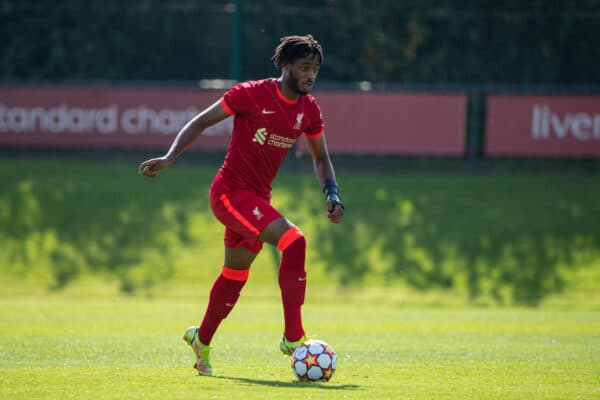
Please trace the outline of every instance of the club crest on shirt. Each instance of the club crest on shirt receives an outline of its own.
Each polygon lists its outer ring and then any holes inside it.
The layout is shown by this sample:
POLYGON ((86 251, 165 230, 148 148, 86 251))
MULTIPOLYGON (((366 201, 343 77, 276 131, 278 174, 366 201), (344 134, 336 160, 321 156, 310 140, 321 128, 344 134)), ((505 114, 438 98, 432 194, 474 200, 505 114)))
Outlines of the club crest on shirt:
POLYGON ((293 127, 294 130, 300 130, 301 128, 302 121, 303 117, 303 113, 298 113, 296 118, 296 122, 294 126, 293 127))
POLYGON ((263 215, 259 209, 258 210, 258 206, 256 206, 252 212, 253 214, 257 219, 258 220, 262 219, 263 215))

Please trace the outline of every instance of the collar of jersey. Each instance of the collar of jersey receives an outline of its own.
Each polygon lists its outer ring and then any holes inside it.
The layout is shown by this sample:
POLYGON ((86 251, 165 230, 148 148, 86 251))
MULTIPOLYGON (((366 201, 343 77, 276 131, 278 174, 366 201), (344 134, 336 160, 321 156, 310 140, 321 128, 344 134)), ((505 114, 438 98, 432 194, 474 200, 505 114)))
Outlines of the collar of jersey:
POLYGON ((273 81, 276 91, 278 98, 282 101, 288 104, 295 104, 297 103, 297 99, 295 100, 291 100, 287 98, 281 93, 278 82, 275 78, 273 81))

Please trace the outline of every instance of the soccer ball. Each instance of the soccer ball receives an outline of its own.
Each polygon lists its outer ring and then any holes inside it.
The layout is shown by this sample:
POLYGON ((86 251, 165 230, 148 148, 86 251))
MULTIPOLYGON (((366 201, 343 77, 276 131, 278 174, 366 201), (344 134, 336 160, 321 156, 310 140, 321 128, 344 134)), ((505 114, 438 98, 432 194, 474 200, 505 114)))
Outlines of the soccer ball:
POLYGON ((337 365, 337 356, 333 348, 325 342, 317 340, 308 340, 296 348, 292 356, 292 361, 291 366, 294 373, 300 381, 329 381, 335 372, 337 365))

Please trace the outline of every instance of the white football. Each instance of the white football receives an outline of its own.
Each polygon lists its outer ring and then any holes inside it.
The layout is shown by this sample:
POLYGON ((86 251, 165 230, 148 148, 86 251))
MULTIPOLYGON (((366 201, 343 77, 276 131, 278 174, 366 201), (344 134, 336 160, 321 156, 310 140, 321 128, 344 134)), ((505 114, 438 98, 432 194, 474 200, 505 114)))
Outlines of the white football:
POLYGON ((328 344, 319 340, 309 340, 297 347, 292 355, 292 361, 291 366, 294 373, 300 381, 329 381, 332 377, 337 367, 337 356, 333 348, 328 344))

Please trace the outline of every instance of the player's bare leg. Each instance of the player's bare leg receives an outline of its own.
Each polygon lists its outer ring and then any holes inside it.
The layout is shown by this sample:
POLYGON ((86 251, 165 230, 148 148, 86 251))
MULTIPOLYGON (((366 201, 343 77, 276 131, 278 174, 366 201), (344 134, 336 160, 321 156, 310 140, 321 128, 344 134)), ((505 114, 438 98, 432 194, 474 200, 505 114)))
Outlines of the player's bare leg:
POLYGON ((275 220, 270 223, 267 227, 263 229, 258 238, 260 241, 272 244, 272 245, 277 246, 279 240, 284 233, 291 228, 296 228, 290 221, 283 217, 275 220))
POLYGON ((275 245, 282 253, 278 279, 280 288, 284 314, 285 329, 280 345, 280 350, 285 354, 290 355, 296 347, 306 340, 301 317, 301 307, 304 303, 305 298, 306 284, 305 260, 306 242, 303 233, 289 221, 282 217, 270 223, 260 234, 259 240, 275 245))
POLYGON ((231 247, 225 246, 224 259, 224 264, 230 268, 243 270, 248 268, 253 262, 257 255, 244 247, 231 247))
POLYGON ((257 255, 244 248, 225 247, 224 265, 220 274, 213 284, 209 298, 209 302, 202 322, 199 327, 191 327, 186 330, 184 339, 193 349, 196 355, 196 360, 194 367, 202 375, 212 375, 212 368, 209 355, 210 349, 209 345, 219 325, 229 314, 238 300, 240 293, 248 278, 249 268, 257 255))

